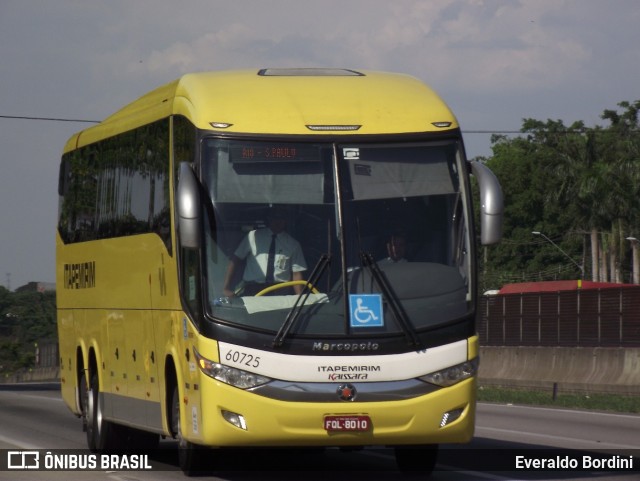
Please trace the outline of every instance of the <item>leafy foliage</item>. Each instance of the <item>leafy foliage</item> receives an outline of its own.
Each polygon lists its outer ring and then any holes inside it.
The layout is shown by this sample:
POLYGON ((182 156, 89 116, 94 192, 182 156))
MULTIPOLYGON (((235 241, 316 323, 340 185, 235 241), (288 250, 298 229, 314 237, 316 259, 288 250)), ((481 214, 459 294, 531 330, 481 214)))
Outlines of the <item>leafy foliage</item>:
POLYGON ((0 286, 0 373, 10 373, 21 368, 33 367, 35 355, 34 343, 38 342, 55 341, 57 337, 55 292, 11 292, 0 286))
POLYGON ((497 135, 492 138, 493 156, 485 161, 502 183, 505 202, 504 240, 499 246, 485 248, 482 288, 495 290, 508 282, 577 278, 583 275, 596 281, 629 282, 631 244, 625 238, 640 237, 640 137, 638 122, 640 101, 619 103, 623 111, 607 110, 601 115, 610 125, 587 128, 582 121, 566 126, 561 120, 524 119, 521 130, 522 135, 512 138, 497 135), (541 232, 545 236, 533 236, 531 232, 541 232))

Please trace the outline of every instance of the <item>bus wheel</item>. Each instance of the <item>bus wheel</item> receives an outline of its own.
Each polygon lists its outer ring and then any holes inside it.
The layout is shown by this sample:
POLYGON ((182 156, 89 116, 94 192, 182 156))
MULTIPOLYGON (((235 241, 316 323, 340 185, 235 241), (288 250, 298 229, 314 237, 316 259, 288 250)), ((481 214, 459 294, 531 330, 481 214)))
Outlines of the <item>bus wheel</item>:
MULTIPOLYGON (((82 424, 82 428, 83 432, 87 432, 87 422, 88 414, 87 416, 88 406, 88 392, 89 394, 87 383, 87 371, 83 370, 80 374, 79 379, 79 394, 81 413, 82 424)), ((89 447, 91 450, 96 449, 89 444, 89 447)))
POLYGON ((407 474, 419 474, 422 476, 429 476, 435 468, 438 452, 438 444, 433 445, 415 446, 399 446, 395 448, 396 463, 399 470, 407 474))
POLYGON ((119 447, 117 427, 103 418, 103 408, 101 400, 100 402, 98 375, 94 371, 91 375, 89 389, 86 396, 86 424, 87 441, 89 448, 92 452, 103 450, 112 450, 119 447))
POLYGON ((203 454, 204 448, 190 442, 183 437, 180 419, 180 400, 178 387, 174 386, 172 397, 171 418, 171 428, 175 438, 178 442, 178 456, 179 466, 185 475, 191 476, 202 470, 204 456, 203 454))

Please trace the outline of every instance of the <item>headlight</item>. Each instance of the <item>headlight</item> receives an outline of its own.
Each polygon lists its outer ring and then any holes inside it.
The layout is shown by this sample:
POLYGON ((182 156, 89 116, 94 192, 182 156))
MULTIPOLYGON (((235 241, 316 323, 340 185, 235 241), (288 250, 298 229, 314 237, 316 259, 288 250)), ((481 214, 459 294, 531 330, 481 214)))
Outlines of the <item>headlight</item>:
POLYGON ((263 376, 238 369, 220 364, 207 359, 200 355, 195 348, 193 350, 200 370, 205 374, 217 380, 241 389, 249 389, 270 382, 271 379, 263 376))
POLYGON ((479 358, 477 357, 469 361, 434 372, 420 377, 419 379, 429 383, 444 387, 448 387, 473 376, 478 372, 479 358))

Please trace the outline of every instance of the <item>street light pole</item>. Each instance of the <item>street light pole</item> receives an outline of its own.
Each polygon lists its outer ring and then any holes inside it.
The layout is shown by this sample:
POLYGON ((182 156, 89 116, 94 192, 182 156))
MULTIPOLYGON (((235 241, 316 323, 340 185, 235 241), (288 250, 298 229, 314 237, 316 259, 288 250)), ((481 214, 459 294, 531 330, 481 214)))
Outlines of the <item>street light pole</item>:
POLYGON ((532 234, 536 236, 540 236, 541 237, 551 244, 556 248, 576 266, 580 270, 581 274, 581 279, 584 279, 584 267, 579 264, 566 252, 548 237, 544 234, 538 231, 533 231, 532 234))
POLYGON ((632 250, 633 274, 633 284, 640 284, 640 258, 638 254, 638 248, 639 242, 637 238, 633 237, 628 237, 625 239, 631 242, 632 250))

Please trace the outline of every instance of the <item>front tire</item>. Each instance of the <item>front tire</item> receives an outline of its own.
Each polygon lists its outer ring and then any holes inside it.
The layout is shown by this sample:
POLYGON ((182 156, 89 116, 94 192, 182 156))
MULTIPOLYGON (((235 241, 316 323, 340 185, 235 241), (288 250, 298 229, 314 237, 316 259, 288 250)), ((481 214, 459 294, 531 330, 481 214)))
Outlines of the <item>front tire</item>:
POLYGON ((417 475, 428 477, 433 471, 436 465, 438 453, 438 444, 433 445, 415 446, 399 446, 395 448, 396 463, 399 470, 406 474, 417 475))
POLYGON ((177 386, 175 386, 172 394, 171 423, 172 430, 174 437, 178 442, 178 461, 181 469, 186 476, 191 476, 203 470, 204 458, 204 448, 188 441, 183 437, 180 419, 180 404, 179 391, 177 386))

